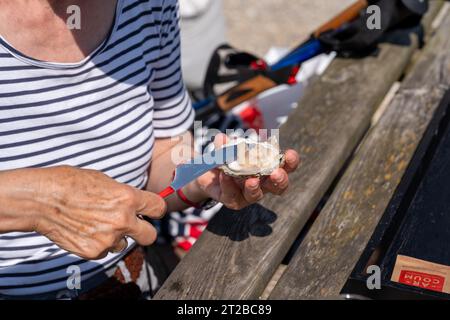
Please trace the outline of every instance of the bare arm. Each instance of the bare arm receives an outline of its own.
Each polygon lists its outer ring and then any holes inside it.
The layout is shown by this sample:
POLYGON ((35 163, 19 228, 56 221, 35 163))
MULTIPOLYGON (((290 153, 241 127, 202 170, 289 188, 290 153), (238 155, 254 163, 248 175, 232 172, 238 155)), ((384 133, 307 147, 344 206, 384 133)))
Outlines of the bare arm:
POLYGON ((117 182, 98 171, 80 169, 66 166, 38 169, 24 169, 5 171, 0 171, 0 233, 13 232, 37 232, 47 237, 60 247, 81 257, 92 260, 104 257, 110 252, 122 251, 126 245, 123 238, 128 235, 142 245, 149 245, 156 240, 156 230, 148 223, 139 218, 138 215, 144 215, 154 219, 160 218, 165 212, 165 203, 160 197, 117 182))

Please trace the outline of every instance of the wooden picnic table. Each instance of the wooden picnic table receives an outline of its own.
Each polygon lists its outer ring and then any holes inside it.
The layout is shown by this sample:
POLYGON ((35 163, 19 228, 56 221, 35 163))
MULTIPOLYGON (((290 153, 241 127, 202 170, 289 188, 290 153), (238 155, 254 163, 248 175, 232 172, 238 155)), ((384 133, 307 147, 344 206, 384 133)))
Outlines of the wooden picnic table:
POLYGON ((301 168, 291 176, 292 188, 281 198, 270 195, 259 204, 238 212, 224 209, 215 216, 204 233, 157 293, 156 299, 255 299, 262 298, 279 299, 332 298, 338 297, 388 205, 444 93, 450 86, 450 12, 444 15, 441 9, 444 2, 435 0, 423 22, 427 35, 425 48, 419 50, 418 36, 411 30, 397 31, 388 38, 374 55, 361 59, 336 59, 322 77, 310 85, 298 108, 280 131, 282 145, 300 151, 303 162, 301 168), (315 220, 310 219, 319 206, 321 212, 315 220), (305 235, 301 241, 297 240, 303 229, 305 235), (434 19, 440 12, 440 25, 434 19), (282 263, 288 254, 293 258, 282 263))

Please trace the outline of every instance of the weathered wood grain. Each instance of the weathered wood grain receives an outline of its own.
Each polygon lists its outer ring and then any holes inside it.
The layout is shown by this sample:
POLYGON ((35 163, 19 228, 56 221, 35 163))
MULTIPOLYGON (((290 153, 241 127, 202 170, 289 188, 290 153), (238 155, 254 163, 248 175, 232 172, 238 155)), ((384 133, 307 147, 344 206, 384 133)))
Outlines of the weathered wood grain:
POLYGON ((181 262, 157 294, 155 299, 255 299, 259 297, 313 211, 369 127, 373 113, 393 83, 399 79, 417 47, 418 40, 405 32, 397 35, 395 43, 386 43, 382 45, 377 55, 363 59, 336 59, 322 77, 309 87, 299 107, 280 130, 282 146, 294 148, 302 154, 303 164, 300 170, 291 176, 292 185, 289 192, 282 197, 268 197, 262 202, 263 206, 254 206, 241 212, 222 211, 213 219, 205 232, 190 252, 181 262))
POLYGON ((448 34, 450 27, 450 14, 439 29, 405 80, 397 94, 376 126, 370 131, 323 210, 299 248, 296 254, 270 296, 271 299, 301 299, 332 298, 337 297, 368 242, 403 175, 429 123, 445 92, 450 86, 450 38, 448 34))

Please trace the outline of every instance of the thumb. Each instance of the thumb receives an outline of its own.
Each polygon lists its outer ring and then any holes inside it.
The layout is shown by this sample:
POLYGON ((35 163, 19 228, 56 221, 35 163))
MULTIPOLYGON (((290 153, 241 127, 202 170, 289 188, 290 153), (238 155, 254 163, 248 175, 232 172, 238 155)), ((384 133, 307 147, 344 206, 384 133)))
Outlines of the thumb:
POLYGON ((153 193, 141 190, 136 190, 138 198, 138 206, 136 212, 137 214, 146 216, 152 219, 161 219, 165 215, 167 208, 167 204, 160 196, 153 193))

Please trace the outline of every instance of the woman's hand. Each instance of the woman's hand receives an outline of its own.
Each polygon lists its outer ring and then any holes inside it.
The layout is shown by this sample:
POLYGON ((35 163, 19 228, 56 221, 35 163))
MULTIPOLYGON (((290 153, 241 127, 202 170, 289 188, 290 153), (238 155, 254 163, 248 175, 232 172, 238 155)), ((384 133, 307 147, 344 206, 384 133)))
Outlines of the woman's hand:
MULTIPOLYGON (((293 150, 287 150, 285 156, 285 166, 276 170, 268 177, 260 178, 252 178, 242 181, 233 178, 226 175, 217 169, 210 172, 197 179, 197 186, 208 196, 222 203, 227 207, 233 210, 239 210, 259 201, 263 198, 265 194, 270 193, 277 195, 281 195, 286 191, 289 186, 289 179, 288 174, 296 170, 299 165, 300 161, 298 153, 293 150)), ((222 134, 217 136, 215 140, 216 149, 226 143, 226 136, 222 134)))
POLYGON ((150 245, 155 241, 157 234, 153 226, 139 217, 140 214, 156 220, 163 216, 166 210, 165 202, 158 196, 152 193, 139 190, 117 182, 98 171, 86 170, 63 166, 59 167, 42 169, 26 169, 8 172, 0 174, 0 181, 11 187, 7 190, 0 188, 0 198, 6 205, 8 209, 0 213, 0 221, 5 222, 0 232, 17 231, 35 231, 47 237, 60 247, 83 258, 91 260, 103 258, 110 252, 120 252, 127 247, 126 235, 142 245, 150 245), (14 220, 27 219, 27 224, 17 223, 14 229, 14 220), (28 216, 21 216, 22 212, 33 213, 28 216))

